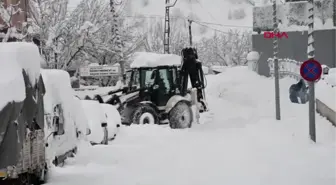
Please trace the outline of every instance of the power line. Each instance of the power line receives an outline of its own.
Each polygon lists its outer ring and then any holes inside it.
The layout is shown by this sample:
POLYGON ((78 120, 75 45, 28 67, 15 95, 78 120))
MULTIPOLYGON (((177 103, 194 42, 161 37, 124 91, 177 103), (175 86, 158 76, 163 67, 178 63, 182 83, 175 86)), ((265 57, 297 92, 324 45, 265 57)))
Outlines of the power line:
POLYGON ((238 34, 234 34, 227 32, 222 31, 208 26, 204 24, 198 23, 200 22, 192 21, 195 23, 199 25, 207 28, 215 31, 218 32, 229 35, 229 34, 236 35, 240 35, 238 34))
POLYGON ((206 11, 213 20, 216 21, 216 20, 212 14, 208 11, 206 9, 199 0, 195 0, 201 7, 202 9, 206 11))
MULTIPOLYGON (((208 22, 193 20, 191 21, 203 24, 219 26, 224 27, 229 27, 246 28, 252 28, 254 27, 246 26, 230 25, 216 23, 208 22)), ((136 16, 126 15, 123 17, 136 18, 142 19, 147 18, 161 18, 163 19, 164 17, 160 15, 144 15, 136 16)), ((169 17, 172 19, 176 19, 191 20, 189 19, 188 18, 179 16, 180 17, 174 16, 169 17)))
MULTIPOLYGON (((226 27, 239 27, 241 26, 225 25, 214 23, 205 22, 192 20, 191 21, 199 25, 215 31, 225 34, 231 34, 233 33, 225 32, 224 31, 214 28, 213 28, 205 24, 210 24, 226 27)), ((163 16, 157 15, 152 15, 148 16, 126 16, 124 17, 137 18, 142 18, 140 19, 147 18, 163 18, 163 16)), ((191 20, 190 19, 182 17, 171 17, 171 18, 187 20, 191 20)), ((238 34, 232 34, 235 35, 240 35, 238 34)), ((251 27, 246 27, 249 28, 253 28, 251 27)))
POLYGON ((245 26, 231 25, 227 25, 216 23, 208 22, 198 21, 201 23, 210 25, 214 25, 224 27, 235 27, 239 28, 237 27, 244 28, 254 28, 250 26, 245 26))

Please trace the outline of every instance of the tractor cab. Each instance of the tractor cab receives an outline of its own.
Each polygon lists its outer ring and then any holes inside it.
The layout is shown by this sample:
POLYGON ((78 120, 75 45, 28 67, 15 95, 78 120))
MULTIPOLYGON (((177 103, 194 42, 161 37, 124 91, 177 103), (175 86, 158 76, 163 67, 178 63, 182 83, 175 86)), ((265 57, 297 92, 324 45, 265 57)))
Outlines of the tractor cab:
POLYGON ((178 73, 179 69, 178 66, 168 66, 148 67, 133 68, 130 72, 130 76, 127 89, 130 91, 133 91, 140 88, 139 96, 142 101, 149 101, 153 102, 156 106, 165 106, 168 100, 174 95, 179 94, 180 90, 179 91, 178 78, 179 78, 178 73))
POLYGON ((112 104, 117 106, 122 118, 122 124, 126 125, 135 124, 152 124, 169 123, 171 128, 190 128, 193 122, 197 122, 195 116, 200 112, 206 111, 204 84, 204 75, 202 69, 202 64, 197 59, 197 53, 195 49, 191 48, 182 49, 182 56, 170 54, 162 54, 143 52, 138 52, 134 54, 131 65, 131 69, 126 74, 127 86, 121 89, 107 93, 112 96, 108 101, 104 102, 101 96, 97 94, 96 98, 99 102, 112 104), (188 88, 188 80, 193 89, 189 92, 188 88), (122 91, 121 95, 116 94, 122 91))

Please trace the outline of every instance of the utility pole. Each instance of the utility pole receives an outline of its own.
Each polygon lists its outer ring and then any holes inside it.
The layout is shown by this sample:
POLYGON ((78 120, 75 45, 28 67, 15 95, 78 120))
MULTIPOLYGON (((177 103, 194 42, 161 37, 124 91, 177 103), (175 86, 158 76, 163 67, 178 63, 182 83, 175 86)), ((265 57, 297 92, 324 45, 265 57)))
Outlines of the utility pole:
POLYGON ((170 7, 174 7, 177 1, 177 0, 172 4, 171 5, 170 0, 165 0, 165 14, 164 37, 164 52, 165 54, 169 54, 170 52, 170 21, 170 17, 169 13, 170 11, 170 7))
POLYGON ((333 3, 333 22, 335 28, 336 26, 336 0, 334 0, 333 3))
MULTIPOLYGON (((315 82, 308 82, 309 88, 309 131, 310 137, 312 141, 316 142, 316 136, 315 117, 315 82)), ((309 10, 308 19, 309 17, 308 30, 308 44, 307 51, 308 59, 314 60, 315 55, 314 40, 314 0, 309 0, 309 7, 308 12, 309 10)))
POLYGON ((192 43, 192 32, 191 28, 192 20, 188 20, 189 26, 189 38, 190 46, 191 48, 193 44, 192 43))
MULTIPOLYGON (((116 46, 115 50, 117 54, 117 62, 119 63, 120 67, 120 76, 122 77, 125 72, 125 63, 123 59, 124 59, 122 51, 122 44, 121 40, 119 27, 120 27, 119 17, 116 12, 115 7, 116 4, 115 4, 114 0, 110 0, 110 6, 113 19, 112 22, 113 20, 112 32, 114 36, 115 34, 115 41, 112 43, 116 46)), ((120 1, 120 3, 118 5, 122 3, 120 1)))
MULTIPOLYGON (((278 48, 278 38, 276 37, 274 37, 273 44, 273 48, 274 66, 274 71, 275 89, 275 102, 276 116, 276 120, 280 120, 281 118, 280 108, 280 104, 279 85, 279 73, 278 48)), ((276 4, 276 0, 273 0, 273 30, 274 34, 277 34, 279 30, 278 28, 277 13, 277 9, 276 11, 277 6, 276 4)))

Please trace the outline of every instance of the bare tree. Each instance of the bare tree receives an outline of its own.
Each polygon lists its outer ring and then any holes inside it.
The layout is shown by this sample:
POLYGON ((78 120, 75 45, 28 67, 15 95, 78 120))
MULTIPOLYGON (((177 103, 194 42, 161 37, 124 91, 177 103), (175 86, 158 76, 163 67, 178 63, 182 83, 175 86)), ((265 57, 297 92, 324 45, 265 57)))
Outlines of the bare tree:
POLYGON ((2 33, 0 32, 0 38, 2 42, 6 42, 11 40, 22 40, 24 37, 23 33, 22 35, 22 30, 25 24, 24 25, 24 20, 20 20, 20 18, 24 18, 24 13, 20 7, 20 0, 18 3, 14 4, 8 3, 10 4, 6 4, 2 1, 0 1, 0 30, 2 33))
POLYGON ((198 50, 201 61, 210 66, 213 65, 227 66, 238 65, 244 65, 246 62, 245 58, 247 54, 251 49, 252 44, 251 43, 251 32, 242 32, 242 33, 237 30, 231 30, 227 33, 215 33, 213 37, 209 38, 203 38, 197 45, 198 50))
MULTIPOLYGON (((31 35, 40 41, 41 52, 49 68, 53 68, 66 69, 72 66, 79 66, 83 61, 87 61, 104 64, 112 64, 116 62, 116 56, 122 51, 116 51, 115 44, 115 35, 112 31, 113 21, 108 2, 103 0, 82 0, 76 8, 70 14, 67 11, 68 0, 32 0, 30 4, 30 18, 28 24, 30 25, 31 35)), ((132 42, 132 31, 123 32, 122 37, 123 43, 127 48, 127 42, 132 42)), ((135 29, 132 25, 128 25, 128 29, 135 29)), ((123 25, 123 19, 120 19, 121 25, 123 25)))

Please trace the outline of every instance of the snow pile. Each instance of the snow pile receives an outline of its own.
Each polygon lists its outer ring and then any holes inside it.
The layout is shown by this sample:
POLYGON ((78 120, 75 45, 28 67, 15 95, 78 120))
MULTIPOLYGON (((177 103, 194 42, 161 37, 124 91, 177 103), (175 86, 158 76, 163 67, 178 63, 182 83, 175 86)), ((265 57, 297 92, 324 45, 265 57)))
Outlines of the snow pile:
POLYGON ((22 69, 26 72, 29 78, 32 85, 34 86, 38 79, 40 75, 40 57, 37 46, 31 43, 19 42, 13 42, 9 43, 0 43, 0 63, 1 67, 0 72, 0 90, 1 94, 0 103, 0 110, 9 102, 14 101, 20 101, 24 100, 25 96, 25 87, 23 78, 22 73, 22 69))
POLYGON ((205 74, 209 74, 209 67, 205 66, 202 66, 203 73, 205 74))
POLYGON ((228 66, 221 66, 213 65, 209 68, 211 68, 211 70, 216 72, 221 73, 225 71, 227 67, 228 66))
POLYGON ((181 65, 181 57, 177 55, 171 54, 162 54, 147 52, 136 52, 132 57, 132 59, 131 68, 150 67, 154 67, 167 65, 171 66, 173 65, 177 65, 177 66, 181 65))
POLYGON ((256 51, 251 51, 251 53, 250 51, 246 57, 247 60, 250 61, 258 61, 260 57, 259 53, 256 51))
MULTIPOLYGON (((47 155, 48 159, 53 160, 55 156, 61 155, 72 149, 76 147, 77 143, 76 130, 75 122, 78 117, 76 104, 70 82, 70 76, 66 71, 53 69, 42 69, 41 72, 43 80, 45 84, 46 92, 44 96, 44 106, 45 114, 52 117, 54 114, 54 109, 56 105, 60 105, 63 111, 64 123, 64 128, 65 134, 61 135, 52 136, 48 138, 49 147, 47 149, 47 155)), ((50 135, 55 130, 52 120, 46 121, 45 134, 46 137, 50 135)))
POLYGON ((91 141, 97 143, 101 143, 103 139, 104 133, 103 134, 103 129, 101 125, 103 123, 107 123, 106 117, 103 109, 99 102, 91 100, 81 100, 81 104, 83 108, 87 119, 89 123, 89 126, 91 130, 91 134, 89 135, 88 136, 89 141, 91 141))

